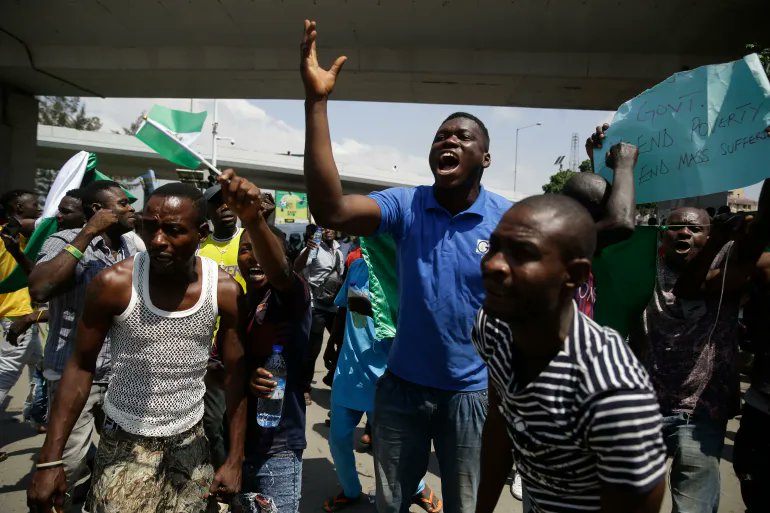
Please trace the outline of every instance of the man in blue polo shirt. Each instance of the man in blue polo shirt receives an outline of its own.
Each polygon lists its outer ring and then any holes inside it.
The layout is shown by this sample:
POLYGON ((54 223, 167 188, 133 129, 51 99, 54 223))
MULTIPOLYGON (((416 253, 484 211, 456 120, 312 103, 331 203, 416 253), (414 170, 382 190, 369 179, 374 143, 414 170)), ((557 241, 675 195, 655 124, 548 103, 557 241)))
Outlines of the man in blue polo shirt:
POLYGON ((318 67, 315 22, 305 21, 301 69, 306 95, 306 145, 304 169, 311 211, 320 224, 354 235, 391 234, 396 242, 400 297, 397 333, 389 357, 387 373, 378 382, 375 403, 373 433, 377 487, 377 508, 380 513, 408 512, 413 492, 426 470, 432 441, 439 461, 446 513, 468 513, 474 510, 478 483, 481 434, 487 411, 487 371, 470 340, 473 318, 484 296, 480 267, 481 257, 487 252, 489 235, 511 203, 480 186, 481 175, 490 164, 488 132, 481 121, 468 113, 451 114, 438 129, 429 154, 429 164, 435 180, 432 187, 395 188, 365 196, 343 194, 332 152, 327 113, 327 102, 345 58, 340 56, 328 71, 318 67))

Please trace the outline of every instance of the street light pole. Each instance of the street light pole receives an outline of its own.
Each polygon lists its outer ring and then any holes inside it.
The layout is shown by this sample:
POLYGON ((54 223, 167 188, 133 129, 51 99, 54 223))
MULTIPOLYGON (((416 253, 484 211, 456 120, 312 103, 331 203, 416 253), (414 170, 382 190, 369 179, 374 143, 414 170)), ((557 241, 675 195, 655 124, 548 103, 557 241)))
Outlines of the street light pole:
POLYGON ((542 125, 539 121, 537 123, 518 128, 516 129, 515 144, 515 152, 514 175, 514 182, 513 191, 516 192, 517 180, 517 174, 518 152, 518 147, 519 131, 524 129, 542 125))
POLYGON ((229 141, 231 145, 235 145, 235 139, 228 137, 218 135, 218 101, 216 98, 214 101, 212 131, 212 166, 216 167, 218 155, 217 145, 218 141, 225 140, 229 141))
POLYGON ((213 113, 212 134, 212 164, 215 168, 217 164, 217 155, 218 115, 218 100, 214 99, 213 113))

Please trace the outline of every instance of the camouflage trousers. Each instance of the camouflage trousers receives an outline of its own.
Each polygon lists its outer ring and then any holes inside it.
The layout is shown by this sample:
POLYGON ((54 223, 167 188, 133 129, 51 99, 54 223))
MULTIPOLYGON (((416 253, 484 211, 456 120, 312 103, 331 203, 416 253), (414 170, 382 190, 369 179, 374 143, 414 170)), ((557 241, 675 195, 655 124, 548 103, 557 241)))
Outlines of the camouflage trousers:
POLYGON ((214 498, 203 499, 213 479, 214 471, 210 463, 208 443, 201 423, 183 433, 169 437, 158 438, 142 437, 125 432, 107 418, 100 440, 96 457, 88 510, 93 513, 211 513, 219 511, 214 498))

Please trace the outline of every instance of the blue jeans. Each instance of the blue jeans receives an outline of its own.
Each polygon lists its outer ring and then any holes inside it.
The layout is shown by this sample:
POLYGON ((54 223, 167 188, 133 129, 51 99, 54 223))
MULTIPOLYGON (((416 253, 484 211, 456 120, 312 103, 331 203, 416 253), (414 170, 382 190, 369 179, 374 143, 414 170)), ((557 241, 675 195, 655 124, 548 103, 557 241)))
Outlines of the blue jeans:
POLYGON ((720 499, 720 476, 719 465, 725 437, 727 422, 693 417, 687 414, 678 414, 663 417, 663 435, 669 457, 673 458, 670 475, 670 485, 672 493, 672 513, 717 513, 720 499))
POLYGON ((37 424, 41 425, 45 425, 47 421, 48 400, 47 381, 43 376, 43 372, 38 365, 32 373, 33 395, 32 400, 28 407, 25 403, 25 417, 37 424))
POLYGON ((382 513, 407 513, 419 481, 426 472, 432 440, 439 464, 442 481, 442 495, 445 513, 471 513, 475 512, 476 494, 479 482, 481 437, 488 406, 488 391, 460 392, 446 391, 410 383, 387 372, 378 382, 375 398, 373 437, 377 499, 377 512, 382 513))
MULTIPOLYGON (((332 402, 331 409, 331 415, 330 436, 329 440, 330 450, 335 466, 336 473, 345 497, 356 498, 360 496, 362 489, 356 468, 353 435, 355 428, 359 423, 364 412, 347 408, 332 402)), ((420 480, 415 495, 421 493, 425 486, 424 480, 420 480)), ((368 420, 373 418, 372 412, 366 412, 368 420)))
POLYGON ((298 511, 301 494, 302 468, 302 450, 291 451, 287 450, 271 455, 255 459, 248 457, 243 466, 242 487, 239 497, 244 503, 249 500, 248 493, 258 493, 271 498, 274 502, 278 513, 294 513, 298 511))

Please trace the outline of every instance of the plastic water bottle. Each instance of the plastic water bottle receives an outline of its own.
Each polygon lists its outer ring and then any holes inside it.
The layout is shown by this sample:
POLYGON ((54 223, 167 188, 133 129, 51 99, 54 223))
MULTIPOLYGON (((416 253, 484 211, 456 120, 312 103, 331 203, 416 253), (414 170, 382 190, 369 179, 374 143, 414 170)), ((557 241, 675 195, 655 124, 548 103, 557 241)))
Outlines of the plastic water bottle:
POLYGON ((258 425, 264 428, 273 428, 277 427, 280 421, 282 414, 283 401, 286 387, 286 366, 285 361, 282 355, 283 347, 279 345, 274 345, 272 354, 267 361, 264 367, 267 370, 273 375, 273 379, 277 384, 270 398, 259 398, 257 408, 257 421, 258 425))
POLYGON ((313 260, 317 257, 318 251, 318 246, 320 243, 322 238, 323 228, 318 227, 315 232, 312 238, 313 241, 316 245, 316 247, 311 249, 308 258, 309 262, 313 260))

